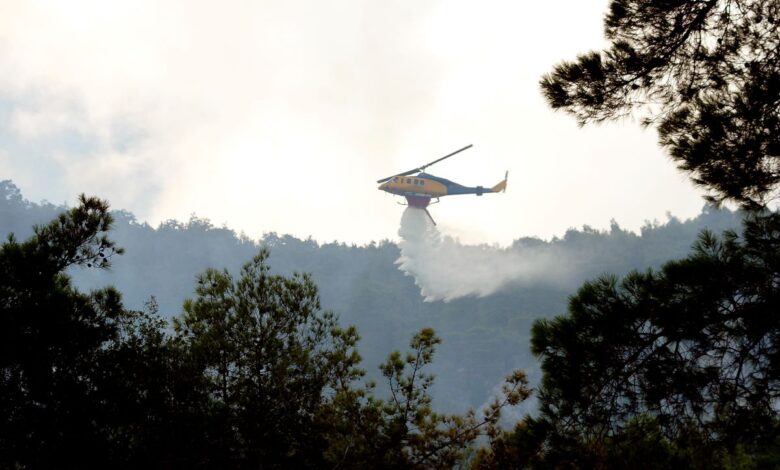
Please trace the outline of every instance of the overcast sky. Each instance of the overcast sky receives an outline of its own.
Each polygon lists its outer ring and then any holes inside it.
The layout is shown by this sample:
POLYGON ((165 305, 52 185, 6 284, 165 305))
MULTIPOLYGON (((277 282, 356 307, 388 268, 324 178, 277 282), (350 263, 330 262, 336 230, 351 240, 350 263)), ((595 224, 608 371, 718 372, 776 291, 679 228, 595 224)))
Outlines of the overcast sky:
POLYGON ((357 242, 397 238, 402 199, 378 191, 374 180, 418 166, 471 143, 474 148, 428 170, 462 184, 492 186, 510 170, 507 194, 448 197, 430 208, 442 231, 465 242, 506 244, 522 236, 552 237, 584 224, 605 229, 613 218, 623 227, 635 230, 648 220, 665 221, 667 212, 684 219, 696 215, 704 204, 700 195, 658 147, 655 133, 630 120, 581 130, 570 116, 549 110, 540 95, 538 80, 558 62, 603 45, 602 22, 607 0, 561 0, 537 2, 510 0, 455 1, 277 0, 268 1, 120 0, 0 0, 0 179, 13 179, 29 200, 73 203, 80 192, 97 195, 155 225, 165 219, 187 220, 192 212, 255 237, 271 231, 326 241, 357 242))

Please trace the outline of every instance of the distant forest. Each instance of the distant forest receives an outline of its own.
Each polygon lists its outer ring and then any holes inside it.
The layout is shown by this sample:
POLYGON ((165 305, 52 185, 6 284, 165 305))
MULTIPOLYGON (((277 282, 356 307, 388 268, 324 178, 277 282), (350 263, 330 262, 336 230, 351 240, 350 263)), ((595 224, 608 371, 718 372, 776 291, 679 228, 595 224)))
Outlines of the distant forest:
MULTIPOLYGON (((370 379, 379 377, 378 367, 389 351, 405 347, 410 337, 425 326, 433 328, 442 341, 430 370, 437 376, 433 391, 435 408, 453 413, 485 404, 507 374, 516 369, 525 369, 534 387, 540 376, 538 363, 529 346, 532 322, 540 318, 549 318, 566 313, 568 299, 582 283, 606 273, 622 276, 632 270, 656 269, 668 260, 684 257, 704 227, 717 234, 740 226, 740 213, 707 205, 697 217, 683 221, 671 216, 664 222, 647 222, 638 234, 623 229, 615 222, 607 232, 591 228, 573 229, 549 241, 521 236, 505 249, 532 254, 553 254, 565 282, 553 281, 556 276, 506 287, 503 291, 482 298, 468 297, 446 302, 425 302, 413 279, 398 269, 399 248, 389 239, 361 246, 336 242, 325 243, 269 232, 257 241, 194 215, 187 221, 168 220, 155 227, 140 221, 130 212, 114 209, 115 227, 110 236, 127 255, 114 258, 110 271, 75 268, 69 272, 77 287, 87 290, 113 285, 123 294, 126 308, 140 309, 154 296, 164 318, 181 315, 183 301, 194 296, 196 276, 208 268, 225 269, 235 273, 263 247, 269 248, 272 272, 286 275, 295 272, 310 273, 319 290, 323 308, 334 311, 343 325, 356 325, 361 338, 358 347, 370 379)), ((15 234, 19 240, 31 236, 33 225, 47 223, 66 208, 46 202, 37 203, 26 200, 12 181, 0 181, 0 235, 15 234)), ((529 400, 522 411, 533 411, 535 400, 529 400)))

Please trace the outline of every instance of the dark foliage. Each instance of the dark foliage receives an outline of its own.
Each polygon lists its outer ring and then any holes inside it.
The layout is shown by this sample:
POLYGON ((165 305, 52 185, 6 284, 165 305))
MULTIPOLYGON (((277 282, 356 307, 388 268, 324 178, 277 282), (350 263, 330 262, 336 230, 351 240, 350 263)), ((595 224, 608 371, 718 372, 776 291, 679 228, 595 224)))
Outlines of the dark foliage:
POLYGON ((780 428, 777 413, 780 394, 780 214, 756 215, 746 221, 742 237, 730 231, 719 238, 705 231, 689 257, 668 263, 659 271, 633 272, 620 281, 611 275, 585 284, 570 301, 569 315, 550 320, 539 320, 534 324, 532 348, 542 359, 544 378, 539 393, 542 417, 549 430, 538 445, 549 445, 558 452, 569 447, 581 453, 584 445, 594 462, 625 458, 624 452, 637 452, 631 437, 657 435, 654 441, 643 441, 643 445, 687 447, 700 449, 708 466, 717 466, 719 452, 733 453, 742 448, 755 457, 777 447, 780 428), (652 428, 653 433, 636 431, 641 426, 652 428), (557 440, 571 445, 551 445, 557 440))
POLYGON ((570 301, 569 315, 534 323, 532 346, 541 359, 544 375, 540 395, 542 415, 493 443, 498 450, 485 456, 507 456, 502 444, 536 466, 679 467, 720 468, 777 466, 780 447, 778 411, 780 390, 778 338, 780 334, 780 216, 763 208, 778 195, 780 86, 780 2, 751 0, 660 1, 612 0, 605 24, 610 49, 583 55, 574 63, 563 63, 542 79, 542 89, 552 107, 573 113, 581 124, 617 118, 635 111, 644 112, 644 124, 657 125, 661 143, 693 181, 709 189, 711 200, 734 200, 749 209, 741 236, 728 230, 719 238, 704 230, 689 257, 665 264, 660 271, 633 272, 622 279, 609 275, 585 284, 570 301))
POLYGON ((475 440, 483 434, 490 436, 500 432, 498 425, 502 410, 507 406, 515 406, 530 396, 526 375, 521 371, 516 371, 506 377, 500 393, 479 415, 471 409, 464 415, 447 415, 433 411, 430 390, 434 377, 425 370, 433 359, 435 348, 441 341, 430 328, 424 328, 414 335, 410 343, 411 350, 404 356, 395 350, 380 367, 390 389, 390 396, 386 401, 373 398, 373 386, 369 384, 364 390, 345 390, 336 397, 340 406, 332 408, 325 418, 336 425, 327 435, 330 444, 327 452, 330 461, 339 468, 416 469, 444 469, 458 467, 467 457, 475 440))
POLYGON ((78 206, 47 225, 35 228, 32 239, 19 244, 12 235, 0 248, 0 421, 0 462, 7 467, 22 464, 43 467, 76 466, 84 454, 99 458, 108 456, 112 436, 104 434, 102 427, 109 412, 102 398, 105 374, 100 365, 106 355, 103 345, 118 340, 123 314, 119 293, 109 288, 85 294, 76 291, 62 271, 72 265, 106 268, 113 254, 121 252, 105 235, 112 222, 106 204, 96 199, 82 197, 78 206))
POLYGON ((202 406, 209 419, 209 429, 203 430, 210 435, 207 454, 216 466, 257 466, 270 463, 281 468, 318 468, 324 466, 325 433, 317 417, 328 404, 327 393, 349 386, 363 374, 356 366, 360 358, 354 349, 358 335, 354 328, 340 329, 333 314, 321 311, 316 287, 306 275, 287 277, 270 274, 266 261, 268 254, 264 249, 249 263, 244 266, 238 279, 234 280, 227 271, 207 270, 198 280, 195 299, 185 302, 183 316, 173 322, 176 333, 197 371, 206 399, 202 406))
POLYGON ((381 369, 392 396, 387 402, 375 397, 372 385, 357 385, 364 372, 358 368, 357 329, 339 327, 334 314, 320 310, 318 290, 308 275, 271 275, 264 248, 234 279, 228 271, 208 270, 198 278, 194 299, 187 301, 171 332, 159 317, 153 297, 142 312, 125 310, 118 292, 110 287, 84 294, 73 287, 63 270, 71 266, 107 268, 113 255, 123 252, 106 235, 113 221, 103 200, 81 197, 79 205, 47 225, 35 228, 32 238, 20 244, 12 236, 0 249, 0 404, 0 468, 332 468, 449 468, 464 458, 466 449, 484 430, 494 432, 503 407, 517 404, 529 396, 525 375, 518 371, 508 377, 502 393, 479 419, 473 410, 464 416, 438 414, 432 410, 430 392, 434 377, 426 370, 440 341, 431 328, 422 330, 412 338, 410 354, 392 353, 381 369))
POLYGON ((561 63, 541 81, 543 92, 551 106, 574 114, 581 124, 618 118, 641 109, 645 123, 657 125, 661 143, 681 169, 689 173, 693 181, 709 189, 713 200, 734 200, 749 208, 759 206, 776 197, 780 175, 780 35, 780 3, 774 0, 688 0, 666 1, 644 0, 612 0, 605 22, 605 33, 612 46, 605 51, 584 53, 574 62, 561 63))

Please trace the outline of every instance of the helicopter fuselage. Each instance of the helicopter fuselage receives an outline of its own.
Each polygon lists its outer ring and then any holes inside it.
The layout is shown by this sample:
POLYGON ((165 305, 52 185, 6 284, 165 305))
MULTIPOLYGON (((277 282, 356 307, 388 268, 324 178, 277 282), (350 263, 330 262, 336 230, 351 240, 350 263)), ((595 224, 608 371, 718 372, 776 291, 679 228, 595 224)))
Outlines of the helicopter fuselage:
POLYGON ((437 198, 451 195, 474 194, 480 196, 485 193, 502 191, 505 182, 500 183, 492 188, 485 188, 481 186, 471 187, 461 185, 440 177, 425 173, 420 173, 414 176, 399 176, 393 177, 379 186, 379 189, 395 195, 406 196, 409 205, 416 207, 426 207, 432 198, 437 198))

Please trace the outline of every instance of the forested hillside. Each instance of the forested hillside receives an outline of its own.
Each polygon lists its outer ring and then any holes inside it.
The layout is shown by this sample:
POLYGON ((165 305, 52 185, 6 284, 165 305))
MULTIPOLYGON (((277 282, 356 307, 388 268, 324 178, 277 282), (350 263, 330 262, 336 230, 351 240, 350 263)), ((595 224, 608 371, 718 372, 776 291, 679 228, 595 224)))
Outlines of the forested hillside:
MULTIPOLYGON (((323 307, 336 312, 342 325, 356 324, 361 338, 358 348, 370 377, 378 377, 377 367, 389 351, 403 347, 417 330, 431 326, 443 340, 431 369, 437 376, 434 391, 437 408, 458 412, 484 404, 505 375, 518 367, 527 371, 533 384, 538 378, 538 365, 529 348, 531 324, 537 318, 551 318, 566 311, 568 297, 585 281, 603 273, 624 274, 633 269, 643 270, 686 255, 703 227, 717 232, 740 225, 737 213, 706 206, 698 217, 684 222, 672 217, 662 223, 649 223, 637 234, 622 229, 615 223, 608 232, 589 228, 573 229, 549 241, 526 237, 518 238, 507 250, 554 261, 543 278, 514 284, 493 295, 480 298, 468 297, 446 302, 424 302, 413 279, 399 270, 395 263, 399 256, 399 247, 387 240, 364 246, 319 242, 270 233, 255 241, 224 227, 214 227, 209 221, 193 216, 187 222, 167 221, 156 227, 138 221, 130 212, 114 210, 115 228, 110 235, 127 254, 113 259, 111 271, 75 268, 70 271, 76 285, 88 290, 112 284, 123 294, 126 307, 140 309, 153 295, 163 315, 170 318, 181 314, 183 301, 194 295, 196 276, 209 267, 235 272, 264 246, 270 250, 269 266, 277 273, 308 272, 319 287, 323 307)), ((33 224, 43 224, 55 217, 64 207, 27 201, 11 181, 0 182, 0 235, 15 233, 20 240, 30 235, 33 224)))

